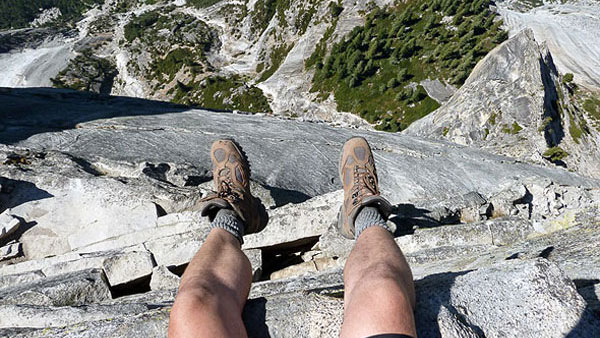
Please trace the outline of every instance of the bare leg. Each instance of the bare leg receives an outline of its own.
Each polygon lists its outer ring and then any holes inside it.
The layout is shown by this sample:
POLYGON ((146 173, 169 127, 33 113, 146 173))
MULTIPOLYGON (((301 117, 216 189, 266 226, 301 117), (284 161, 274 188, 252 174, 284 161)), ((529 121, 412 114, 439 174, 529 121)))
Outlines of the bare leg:
POLYGON ((415 294, 412 273, 401 251, 388 231, 378 226, 372 226, 363 231, 359 237, 346 263, 344 271, 345 293, 344 305, 345 309, 344 320, 341 331, 341 337, 366 337, 377 334, 392 333, 405 334, 416 338, 416 333, 413 310, 415 305, 415 294))
POLYGON ((211 231, 203 245, 188 266, 182 278, 176 299, 170 315, 169 332, 169 337, 243 337, 247 335, 241 316, 243 308, 249 293, 252 277, 251 266, 249 260, 241 250, 239 241, 232 234, 222 229, 216 228, 211 231))

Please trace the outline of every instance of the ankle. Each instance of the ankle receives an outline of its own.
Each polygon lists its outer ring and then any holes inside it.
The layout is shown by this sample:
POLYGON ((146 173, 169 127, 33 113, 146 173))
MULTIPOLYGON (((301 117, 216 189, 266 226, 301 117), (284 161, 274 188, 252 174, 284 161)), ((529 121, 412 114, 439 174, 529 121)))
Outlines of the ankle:
POLYGON ((354 221, 355 231, 355 240, 357 240, 362 233, 367 229, 372 227, 376 227, 381 228, 385 230, 391 234, 391 229, 387 226, 387 222, 377 208, 368 206, 364 206, 360 211, 354 221))
POLYGON ((244 230, 245 226, 243 222, 232 209, 220 209, 211 223, 209 228, 214 229, 223 230, 237 239, 242 246, 243 240, 244 230))

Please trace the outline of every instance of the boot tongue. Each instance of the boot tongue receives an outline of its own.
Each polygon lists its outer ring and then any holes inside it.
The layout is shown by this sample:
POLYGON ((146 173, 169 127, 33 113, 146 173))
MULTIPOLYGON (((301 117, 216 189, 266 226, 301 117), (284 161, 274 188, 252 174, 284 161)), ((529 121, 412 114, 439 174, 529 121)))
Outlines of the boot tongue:
POLYGON ((226 167, 219 171, 218 175, 223 178, 228 178, 230 174, 230 169, 226 167))

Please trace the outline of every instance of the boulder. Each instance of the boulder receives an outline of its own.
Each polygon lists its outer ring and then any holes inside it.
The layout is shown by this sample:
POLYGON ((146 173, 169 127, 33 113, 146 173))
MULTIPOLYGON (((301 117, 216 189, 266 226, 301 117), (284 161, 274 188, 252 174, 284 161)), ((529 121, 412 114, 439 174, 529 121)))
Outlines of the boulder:
POLYGON ((46 306, 75 306, 99 302, 111 299, 111 293, 101 270, 95 269, 89 269, 60 275, 33 281, 0 289, 0 304, 7 304, 20 305, 24 304, 46 306))
POLYGON ((21 243, 15 242, 2 247, 0 247, 0 261, 12 259, 18 257, 22 255, 22 247, 21 243))
POLYGON ((151 290, 158 290, 175 289, 179 287, 180 277, 175 274, 169 270, 165 265, 153 267, 152 274, 150 285, 151 290))
POLYGON ((31 328, 43 328, 62 327, 84 322, 103 320, 109 320, 120 317, 133 315, 150 310, 151 306, 144 304, 89 304, 77 306, 50 306, 28 305, 0 305, 0 328, 18 328, 22 327, 31 328))
POLYGON ((153 272, 153 268, 155 264, 151 253, 146 251, 140 251, 138 252, 132 252, 122 255, 107 258, 103 263, 103 269, 106 275, 108 282, 112 287, 138 280, 144 277, 150 276, 153 272))
POLYGON ((34 271, 30 271, 16 274, 11 274, 7 275, 1 274, 0 277, 0 289, 10 286, 15 285, 19 285, 27 283, 47 277, 39 270, 34 271))
MULTIPOLYGON (((599 328, 600 322, 585 311, 585 303, 572 283, 555 264, 541 258, 522 261, 517 260, 501 262, 475 271, 435 274, 416 281, 417 305, 415 313, 418 335, 425 337, 470 337, 491 336, 508 332, 526 336, 561 336, 570 334, 576 337, 591 336, 599 328)), ((342 323, 343 305, 342 295, 339 291, 342 271, 335 273, 339 284, 327 287, 330 274, 321 274, 305 280, 305 285, 297 289, 285 287, 289 292, 253 297, 246 303, 243 318, 250 337, 270 336, 275 337, 299 336, 306 337, 337 337, 342 323), (308 282, 316 278, 321 280, 316 282, 308 282), (310 285, 319 285, 324 287, 315 288, 310 285)), ((125 311, 111 319, 98 319, 117 307, 113 305, 107 307, 91 306, 78 311, 84 318, 77 318, 78 324, 62 327, 48 327, 43 330, 45 334, 60 337, 64 336, 77 337, 81 336, 118 335, 124 337, 147 336, 152 337, 165 336, 167 328, 169 315, 169 304, 163 304, 146 309, 140 304, 134 306, 124 302, 125 311)), ((37 336, 43 331, 28 328, 2 329, 0 334, 18 337, 37 336)), ((20 315, 42 310, 18 309, 20 315)), ((68 309, 57 309, 59 313, 76 313, 68 309)), ((297 279, 276 283, 293 284, 297 279)))
POLYGON ((18 229, 21 224, 20 220, 9 213, 9 211, 4 211, 0 216, 0 239, 4 239, 4 238, 8 237, 18 229))
POLYGON ((301 204, 289 204, 271 211, 269 211, 269 224, 264 230, 256 234, 252 234, 245 237, 244 242, 244 249, 291 245, 300 241, 318 237, 322 234, 333 224, 337 222, 337 215, 342 202, 343 194, 341 191, 335 191, 309 200, 301 204))
POLYGON ((193 257, 199 250, 205 238, 208 234, 208 229, 203 229, 200 231, 193 231, 160 238, 146 242, 144 245, 152 254, 155 260, 157 265, 172 266, 180 266, 189 263, 193 257))

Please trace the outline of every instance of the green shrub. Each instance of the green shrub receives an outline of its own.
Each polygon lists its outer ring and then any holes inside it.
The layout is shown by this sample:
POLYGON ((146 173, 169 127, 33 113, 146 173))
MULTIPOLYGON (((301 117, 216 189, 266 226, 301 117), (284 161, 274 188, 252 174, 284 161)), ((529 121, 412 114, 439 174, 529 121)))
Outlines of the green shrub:
POLYGON ((124 28, 124 36, 127 41, 132 42, 136 38, 141 37, 144 32, 147 28, 151 26, 159 20, 159 15, 157 11, 153 11, 143 13, 139 16, 133 18, 124 28))
POLYGON ((287 56, 289 52, 293 47, 293 44, 289 46, 284 44, 276 48, 273 48, 270 55, 270 62, 271 64, 269 68, 264 71, 258 81, 259 82, 265 81, 272 76, 272 75, 279 67, 283 62, 287 56))
POLYGON ((550 161, 554 163, 557 162, 564 160, 565 158, 569 156, 569 154, 559 146, 556 146, 549 148, 543 153, 543 157, 550 161))
POLYGON ((507 125, 503 125, 505 126, 501 129, 504 133, 513 134, 513 135, 519 133, 523 128, 515 121, 514 121, 511 126, 507 125))
POLYGON ((159 74, 163 74, 167 75, 170 81, 174 78, 175 74, 184 66, 192 66, 196 63, 194 62, 195 57, 191 50, 187 49, 179 48, 169 52, 165 57, 156 61, 152 68, 159 74))
POLYGON ((270 112, 270 107, 267 99, 259 88, 247 84, 238 76, 225 77, 219 76, 215 76, 207 78, 201 82, 193 82, 186 84, 178 82, 175 95, 172 101, 178 103, 197 105, 206 108, 221 110, 239 110, 251 112, 259 112, 266 113, 270 112))
POLYGON ((340 15, 344 8, 339 4, 335 2, 330 2, 329 5, 330 14, 334 17, 336 17, 336 18, 340 15))
POLYGON ((563 82, 565 83, 569 83, 573 81, 573 79, 574 75, 572 73, 568 73, 563 76, 563 82))
POLYGON ((548 126, 552 123, 553 120, 552 117, 546 117, 542 122, 542 123, 538 129, 539 132, 544 132, 548 126))

